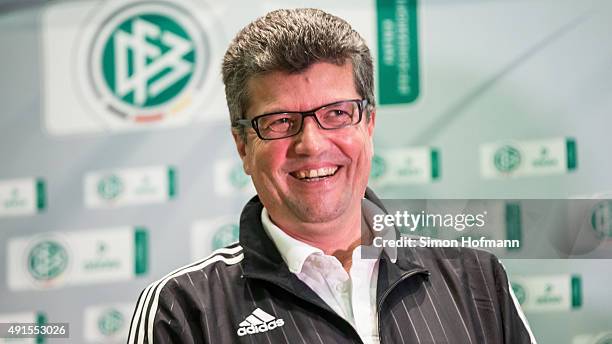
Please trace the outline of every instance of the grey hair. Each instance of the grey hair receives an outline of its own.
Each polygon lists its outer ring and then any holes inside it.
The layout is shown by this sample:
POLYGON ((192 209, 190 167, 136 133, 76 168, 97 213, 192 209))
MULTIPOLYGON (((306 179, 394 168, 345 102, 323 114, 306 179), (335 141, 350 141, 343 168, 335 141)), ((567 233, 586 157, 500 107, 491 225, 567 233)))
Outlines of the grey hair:
POLYGON ((365 118, 369 120, 371 110, 375 105, 373 67, 370 51, 362 37, 343 19, 317 9, 279 9, 271 12, 249 24, 240 31, 230 44, 223 59, 222 74, 232 127, 238 129, 242 139, 246 138, 244 127, 237 128, 236 121, 245 118, 245 113, 249 105, 248 82, 252 77, 275 71, 283 71, 291 73, 300 73, 316 62, 329 62, 342 66, 349 58, 352 64, 356 90, 362 98, 366 98, 368 105, 365 118))

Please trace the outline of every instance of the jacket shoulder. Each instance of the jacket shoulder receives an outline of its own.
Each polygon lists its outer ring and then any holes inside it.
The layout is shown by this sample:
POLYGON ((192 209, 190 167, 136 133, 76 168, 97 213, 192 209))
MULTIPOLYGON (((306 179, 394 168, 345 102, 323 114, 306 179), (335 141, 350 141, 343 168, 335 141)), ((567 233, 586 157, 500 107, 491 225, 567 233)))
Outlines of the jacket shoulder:
MULTIPOLYGON (((215 293, 215 284, 208 280, 215 278, 229 280, 240 276, 240 263, 243 259, 242 247, 236 243, 215 251, 205 258, 196 261, 175 270, 148 285, 141 293, 134 311, 129 334, 128 343, 140 342, 145 343, 158 336, 155 332, 161 328, 160 323, 170 324, 174 321, 173 326, 184 326, 189 317, 187 311, 194 302, 204 297, 209 298, 215 293)), ((218 291, 222 292, 223 285, 220 285, 218 291)))
POLYGON ((200 288, 204 288, 209 285, 209 275, 213 273, 217 276, 217 273, 226 277, 241 274, 235 272, 240 271, 239 264, 243 261, 244 257, 242 247, 237 243, 215 250, 208 256, 173 271, 157 281, 152 283, 152 285, 156 284, 162 289, 161 292, 168 292, 193 289, 196 284, 200 288))

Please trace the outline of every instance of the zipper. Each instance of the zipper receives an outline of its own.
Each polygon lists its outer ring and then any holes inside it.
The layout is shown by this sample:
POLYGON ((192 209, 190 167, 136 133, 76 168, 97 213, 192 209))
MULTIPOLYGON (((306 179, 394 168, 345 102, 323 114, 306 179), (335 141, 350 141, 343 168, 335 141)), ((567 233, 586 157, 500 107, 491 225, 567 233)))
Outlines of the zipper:
POLYGON ((381 328, 382 330, 381 323, 380 315, 382 308, 382 306, 386 298, 395 287, 406 279, 418 274, 426 274, 427 276, 431 275, 429 271, 425 269, 417 269, 405 273, 386 290, 379 301, 377 307, 377 318, 378 328, 379 340, 380 344, 383 344, 383 337, 381 334, 381 328))

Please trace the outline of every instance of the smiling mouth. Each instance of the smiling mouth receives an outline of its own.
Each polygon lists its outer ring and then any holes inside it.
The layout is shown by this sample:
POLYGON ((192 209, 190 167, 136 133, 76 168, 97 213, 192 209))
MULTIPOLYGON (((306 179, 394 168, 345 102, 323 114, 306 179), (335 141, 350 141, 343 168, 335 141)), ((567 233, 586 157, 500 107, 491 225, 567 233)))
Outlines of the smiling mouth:
POLYGON ((290 174, 295 178, 302 181, 310 181, 308 182, 322 180, 329 177, 334 176, 339 169, 339 166, 335 166, 333 167, 327 167, 316 169, 309 169, 292 172, 290 174))

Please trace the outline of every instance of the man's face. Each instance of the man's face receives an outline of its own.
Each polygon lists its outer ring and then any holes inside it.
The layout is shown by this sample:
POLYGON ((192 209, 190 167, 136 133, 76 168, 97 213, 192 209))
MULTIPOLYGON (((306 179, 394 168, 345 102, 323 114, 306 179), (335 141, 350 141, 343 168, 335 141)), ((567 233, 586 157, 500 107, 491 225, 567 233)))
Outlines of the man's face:
MULTIPOLYGON (((234 133, 238 150, 242 159, 245 172, 251 176, 259 196, 274 222, 281 227, 299 224, 312 224, 332 221, 355 213, 359 214, 361 201, 367 184, 372 154, 372 137, 374 126, 374 112, 369 122, 365 118, 364 109, 362 121, 356 125, 334 130, 322 130, 312 117, 305 118, 301 132, 295 136, 276 140, 260 140, 253 129, 247 129, 246 143, 234 133), (315 178, 303 178, 312 175, 316 170, 318 175, 328 175, 315 178)), ((352 64, 348 62, 341 66, 319 61, 300 73, 273 72, 251 79, 248 85, 250 103, 247 113, 248 120, 260 114, 282 111, 307 111, 332 102, 361 98, 354 86, 352 64)))

